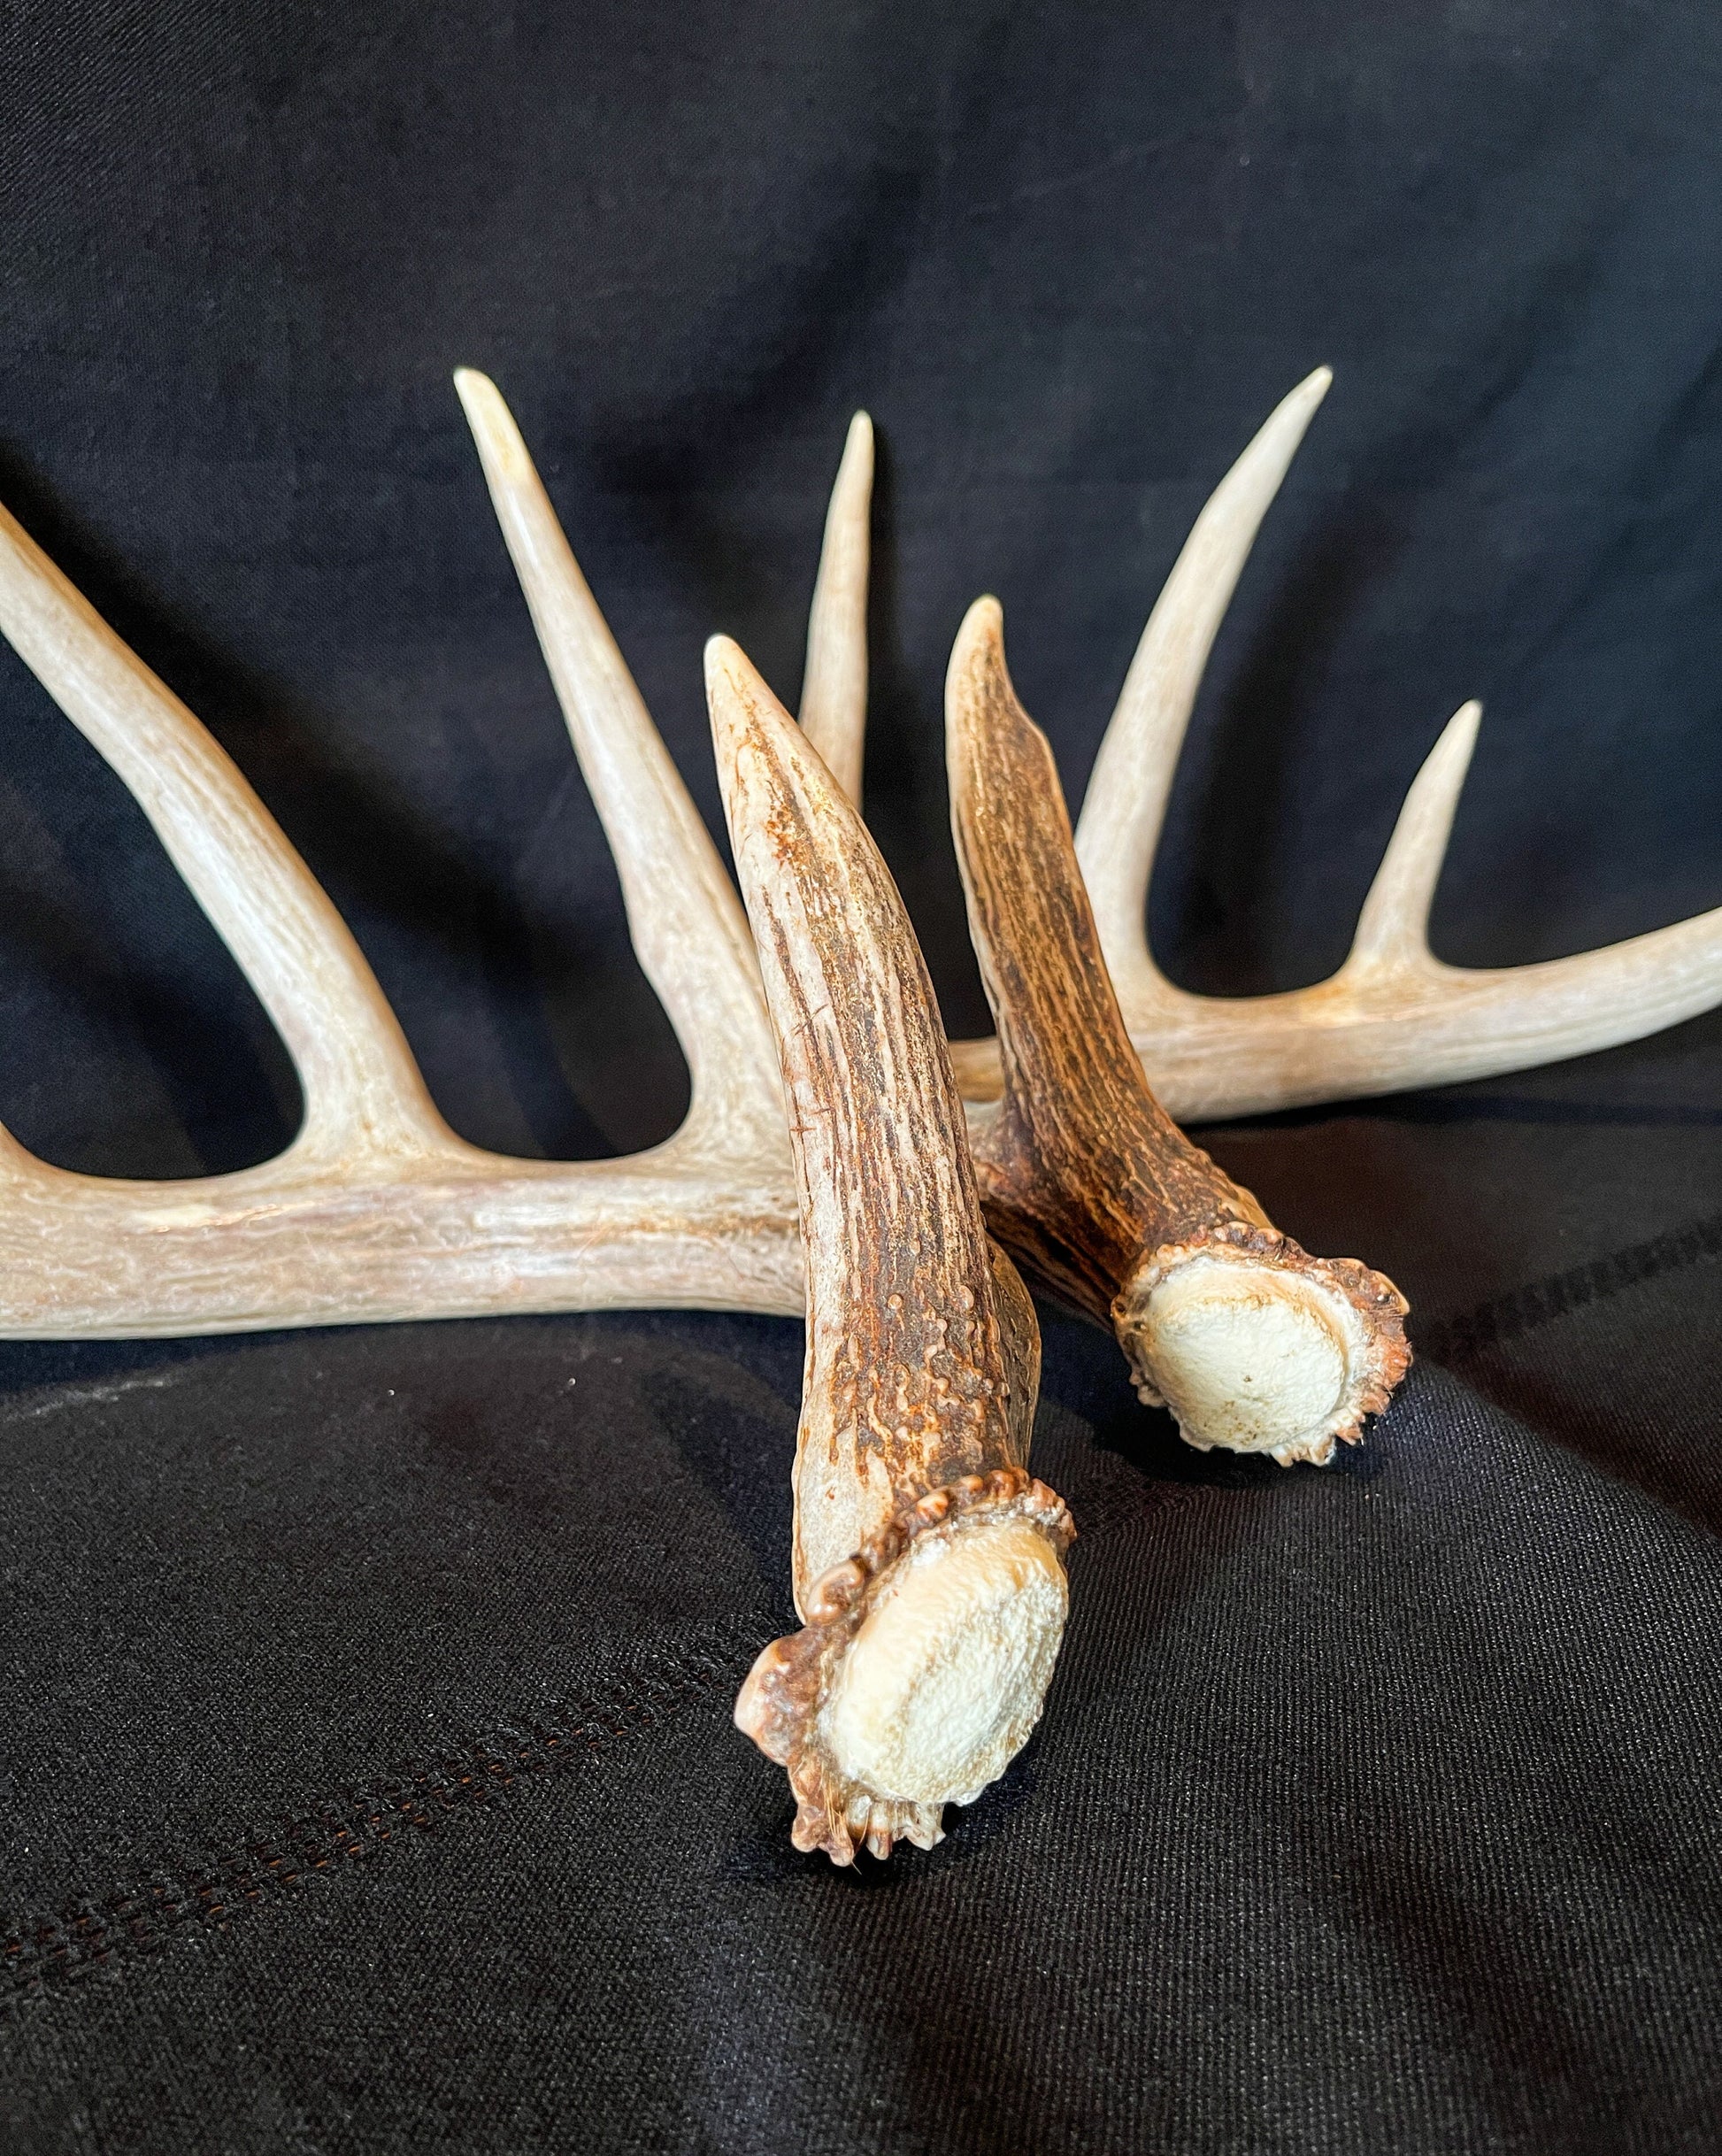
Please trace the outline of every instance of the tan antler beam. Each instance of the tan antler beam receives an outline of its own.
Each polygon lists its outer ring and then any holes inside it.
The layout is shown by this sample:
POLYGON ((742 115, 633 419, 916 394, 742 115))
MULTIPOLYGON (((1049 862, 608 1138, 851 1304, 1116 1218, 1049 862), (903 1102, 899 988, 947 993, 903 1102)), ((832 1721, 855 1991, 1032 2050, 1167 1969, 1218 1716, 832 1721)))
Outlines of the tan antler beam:
MULTIPOLYGON (((669 1142, 627 1159, 572 1163, 504 1159, 464 1143, 440 1118, 374 977, 339 916, 247 782, 194 716, 117 637, 11 518, 0 511, 0 626, 46 688, 127 783, 270 1013, 294 1059, 306 1099, 303 1128, 285 1154, 254 1168, 214 1177, 148 1182, 80 1175, 39 1162, 0 1132, 0 1334, 27 1336, 131 1336, 607 1306, 688 1306, 800 1312, 802 1267, 780 1090, 751 940, 735 891, 586 586, 504 402, 484 377, 464 372, 457 382, 578 757, 615 856, 634 948, 674 1027, 693 1074, 688 1118, 669 1142)), ((838 583, 838 619, 814 621, 813 637, 839 656, 852 639, 851 570, 838 583)), ((857 542, 840 514, 837 547, 852 565, 857 542)))
MULTIPOLYGON (((235 766, 170 690, 120 642, 14 521, 0 512, 0 628, 131 789, 282 1033, 304 1087, 304 1124, 279 1159, 234 1174, 164 1182, 85 1177, 41 1163, 0 1130, 0 1336, 79 1337, 626 1305, 799 1310, 802 1270, 789 1157, 757 965, 736 896, 578 569, 502 398, 482 376, 463 372, 458 386, 573 743, 615 856, 634 945, 689 1058, 694 1090, 688 1121, 667 1143, 625 1160, 566 1163, 504 1159, 463 1143, 442 1124, 371 971, 334 910, 235 766)), ((1317 989, 1240 1002, 1191 997, 1167 984, 1149 959, 1143 926, 1147 883, 1172 774, 1210 644, 1254 535, 1328 378, 1323 370, 1286 400, 1204 509, 1148 626, 1092 780, 1076 837, 1104 951, 1134 1043, 1167 1110, 1188 1120, 1507 1070, 1633 1038, 1722 1001, 1722 910, 1582 957, 1495 973, 1453 970, 1431 957, 1422 930, 1476 722, 1474 705, 1458 714, 1411 791, 1342 972, 1317 989)), ((810 626, 803 720, 846 793, 858 787, 865 717, 871 428, 854 423, 832 500, 810 626)), ((952 1049, 962 1090, 977 1105, 998 1096, 998 1047, 986 1041, 952 1049)))
POLYGON ((797 1170, 807 1283, 807 1354, 795 1474, 794 1585, 804 1629, 764 1651, 737 1702, 737 1723, 788 1770, 798 1806, 794 1840, 846 1865, 862 1842, 882 1857, 899 1836, 927 1847, 940 1838, 942 1805, 972 1802, 1007 1766, 1036 1723, 1064 1628, 1069 1520, 1059 1499, 1026 1474, 1041 1361, 1038 1326, 1026 1290, 984 1226, 959 1099, 926 969, 894 882, 846 793, 734 643, 716 638, 707 652, 708 690, 726 808, 780 1051, 797 1170))

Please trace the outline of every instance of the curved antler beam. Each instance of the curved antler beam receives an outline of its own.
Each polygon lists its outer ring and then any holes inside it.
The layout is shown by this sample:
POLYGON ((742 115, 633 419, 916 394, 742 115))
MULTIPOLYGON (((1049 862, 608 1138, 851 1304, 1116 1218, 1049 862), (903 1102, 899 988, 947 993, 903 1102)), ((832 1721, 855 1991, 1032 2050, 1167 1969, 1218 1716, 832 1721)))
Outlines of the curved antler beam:
POLYGON ((1128 1036, 1101 953, 1049 743, 1016 700, 1004 659, 1000 607, 989 597, 972 607, 954 647, 946 694, 952 820, 975 949, 998 1025, 1005 1083, 1000 1110, 975 1136, 975 1166, 989 1224, 1026 1269, 1117 1335, 1144 1402, 1169 1406, 1193 1446, 1270 1453, 1280 1464, 1331 1459, 1336 1441, 1356 1442, 1366 1415, 1380 1411, 1410 1360, 1402 1322, 1406 1305, 1391 1282, 1356 1260, 1315 1259, 1277 1230, 1254 1199, 1185 1137, 1155 1099, 1128 1036))
MULTIPOLYGON (((0 511, 0 628, 133 792, 281 1032, 305 1091, 302 1131, 280 1159, 234 1174, 158 1183, 79 1176, 35 1159, 0 1129, 0 1336, 74 1338, 633 1305, 797 1311, 802 1280, 793 1182, 771 1035, 746 924, 730 883, 574 562, 511 420, 492 384, 467 371, 458 384, 576 751, 616 857, 634 946, 676 1028, 694 1075, 689 1119, 668 1143, 628 1160, 573 1163, 505 1159, 465 1143, 442 1123, 372 972, 333 906, 229 758, 12 520, 0 511)), ((1612 1044, 1686 1018, 1722 1000, 1722 909, 1597 952, 1504 972, 1462 972, 1434 959, 1423 930, 1476 720, 1471 705, 1455 720, 1411 791, 1341 973, 1317 988, 1242 1002, 1192 997, 1165 982, 1149 958, 1143 924, 1154 845, 1203 662, 1250 543, 1328 380, 1322 369, 1284 402, 1205 509, 1149 623, 1093 779, 1076 839, 1125 1018, 1157 1094, 1179 1119, 1211 1118, 1491 1074, 1612 1044)), ((865 618, 872 427, 857 417, 832 500, 811 620, 803 720, 852 797, 859 782, 866 683, 865 618)), ((957 1078, 983 1128, 1002 1082, 996 1042, 954 1046, 957 1078)))
POLYGON ((4 513, 0 512, 0 628, 126 782, 278 1026, 298 1067, 307 1103, 302 1133, 277 1159, 224 1176, 155 1182, 78 1175, 36 1160, 0 1131, 0 1336, 60 1337, 172 1334, 580 1308, 676 1306, 800 1313, 802 1264, 781 1094, 751 941, 735 892, 577 568, 516 429, 493 385, 467 372, 458 384, 575 747, 617 860, 634 943, 687 1052, 695 1082, 688 1119, 667 1143, 627 1159, 567 1163, 502 1158, 465 1143, 440 1118, 374 976, 333 905, 230 758, 4 513))

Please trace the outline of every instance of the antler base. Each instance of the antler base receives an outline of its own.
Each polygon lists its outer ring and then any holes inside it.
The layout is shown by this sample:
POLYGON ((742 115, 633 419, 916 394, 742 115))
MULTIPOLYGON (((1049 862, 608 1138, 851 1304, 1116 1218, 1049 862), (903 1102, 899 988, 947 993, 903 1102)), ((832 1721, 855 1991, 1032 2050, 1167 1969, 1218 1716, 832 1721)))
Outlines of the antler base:
POLYGON ((1111 1308, 1114 1328, 1143 1403, 1170 1409, 1186 1441, 1196 1448, 1264 1452, 1282 1465, 1330 1460, 1336 1440, 1356 1443, 1365 1417, 1383 1408, 1411 1359, 1402 1322, 1406 1301, 1386 1278, 1353 1260, 1315 1259, 1278 1232, 1238 1224, 1152 1252, 1126 1283, 1111 1308))
POLYGON ((884 1857, 898 1836, 928 1848, 941 1838, 943 1804, 973 1802, 1021 1749, 1038 1721, 1062 1638, 1068 1601, 1063 1556, 1075 1533, 1061 1499, 1022 1469, 1002 1469, 934 1490, 889 1523, 855 1556, 823 1575, 807 1596, 808 1625, 762 1652, 736 1700, 735 1724, 788 1771, 797 1802, 795 1845, 848 1865, 862 1844, 884 1857))

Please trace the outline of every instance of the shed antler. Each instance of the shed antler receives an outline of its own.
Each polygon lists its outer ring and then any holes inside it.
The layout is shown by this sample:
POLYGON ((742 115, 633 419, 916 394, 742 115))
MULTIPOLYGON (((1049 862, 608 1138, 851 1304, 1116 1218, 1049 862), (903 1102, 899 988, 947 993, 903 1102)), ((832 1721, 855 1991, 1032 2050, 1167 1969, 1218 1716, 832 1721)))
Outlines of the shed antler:
MULTIPOLYGON (((82 1337, 628 1305, 798 1311, 802 1291, 794 1188, 758 972, 735 893, 586 586, 501 397, 483 376, 463 371, 457 381, 581 766, 615 855, 634 943, 691 1064, 692 1101, 685 1125, 667 1143, 625 1160, 568 1163, 504 1159, 465 1143, 442 1123, 368 965, 323 892, 229 758, 1 510, 0 629, 131 789, 279 1028, 299 1072, 307 1105, 298 1138, 278 1159, 229 1175, 157 1182, 85 1177, 39 1162, 0 1130, 0 1336, 82 1337)), ((1455 719, 1409 796, 1344 969, 1319 988, 1241 1002, 1190 997, 1165 982, 1148 956, 1143 925, 1148 875, 1177 756, 1207 652, 1256 531, 1329 378, 1323 369, 1285 400, 1204 510, 1149 620, 1096 766, 1076 836, 1101 938, 1134 1043, 1172 1115, 1212 1117, 1508 1070, 1634 1038, 1722 1001, 1722 909, 1595 953, 1503 972, 1460 972, 1431 957, 1422 930, 1476 722, 1474 705, 1455 719)), ((834 494, 810 629, 803 720, 846 792, 858 786, 864 725, 870 427, 857 419, 834 494)), ((962 1090, 976 1103, 998 1096, 998 1046, 985 1041, 952 1049, 962 1090)))
POLYGON ((713 730, 736 863, 755 932, 788 1105, 806 1257, 807 1352, 796 1467, 795 1593, 805 1629, 765 1649, 737 1702, 736 1722, 788 1770, 798 1805, 794 1840, 848 1864, 860 1841, 884 1856, 898 1835, 927 1847, 939 1838, 942 1804, 972 1802, 1005 1767, 1036 1723, 1064 1628, 1069 1518, 1057 1498, 1026 1471, 1040 1373, 1039 1330, 1026 1290, 984 1227, 957 1091, 925 965, 890 874, 842 789, 733 643, 714 639, 706 659, 713 730))
MULTIPOLYGON (((1597 951, 1504 970, 1463 969, 1436 960, 1426 942, 1426 921, 1481 712, 1469 702, 1451 719, 1411 788, 1365 905, 1350 955, 1336 976, 1305 989, 1251 998, 1211 998, 1178 989, 1155 966, 1144 932, 1148 888, 1176 766, 1211 648, 1259 527, 1332 378, 1325 366, 1306 378, 1271 415, 1200 514, 1147 623, 1091 774, 1074 839, 1106 960, 1131 1036, 1161 1103, 1179 1122, 1205 1120, 1501 1074, 1614 1046, 1683 1020, 1722 1002, 1722 907, 1597 951)), ((970 1099, 996 1098, 1001 1081, 995 1042, 954 1043, 957 1076, 970 1099)))
POLYGON ((1257 1203, 1182 1135, 1154 1098, 1130 1042, 1100 951, 1049 745, 1017 702, 1005 666, 998 603, 984 598, 972 608, 956 641, 948 681, 948 745, 953 824, 974 944, 998 1026, 1004 1084, 998 1113, 977 1124, 974 1158, 989 1224, 1031 1274, 1117 1332, 1144 1401, 1169 1406, 1191 1444, 1269 1453, 1282 1464, 1330 1459, 1335 1439, 1356 1440, 1365 1415, 1381 1409, 1410 1359, 1402 1322, 1406 1305, 1389 1282, 1357 1261, 1315 1259, 1275 1229, 1257 1203))
MULTIPOLYGON (((502 398, 485 377, 463 371, 457 381, 581 766, 613 850, 634 948, 691 1066, 692 1101, 685 1123, 667 1143, 627 1159, 569 1163, 501 1158, 463 1142, 439 1116, 373 974, 338 914, 241 773, 189 712, 117 637, 11 518, 0 511, 0 626, 37 676, 127 785, 270 1013, 295 1061, 305 1098, 304 1123, 288 1151, 262 1166, 220 1176, 159 1182, 89 1177, 41 1163, 0 1131, 0 1334, 39 1337, 213 1332, 252 1328, 611 1306, 688 1306, 800 1312, 801 1261, 776 1061, 750 937, 734 889, 585 584, 502 398)), ((813 629, 838 672, 854 624, 849 574, 813 629)), ((851 504, 868 446, 865 420, 854 432, 838 491, 851 504)), ((839 517, 839 545, 852 558, 855 541, 839 517)))

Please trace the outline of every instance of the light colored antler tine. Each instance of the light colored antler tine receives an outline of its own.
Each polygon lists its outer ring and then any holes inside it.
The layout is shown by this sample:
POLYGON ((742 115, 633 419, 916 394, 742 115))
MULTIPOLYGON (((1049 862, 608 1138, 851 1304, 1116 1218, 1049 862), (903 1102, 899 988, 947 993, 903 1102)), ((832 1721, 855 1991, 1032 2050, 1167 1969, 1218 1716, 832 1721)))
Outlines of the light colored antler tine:
POLYGON ((873 429, 868 414, 862 411, 853 417, 829 503, 819 566, 811 609, 800 724, 850 800, 860 802, 868 689, 867 627, 871 504, 874 465, 873 429))
POLYGON ((454 379, 480 456, 494 506, 522 587, 583 775, 612 849, 635 954, 672 1021, 690 1067, 693 1102, 681 1135, 684 1143, 704 1138, 724 1151, 781 1151, 782 1102, 753 946, 737 894, 584 579, 506 404, 488 376, 463 367, 454 379))
POLYGON ((1365 902, 1344 973, 1427 970, 1434 964, 1427 943, 1427 923, 1455 815, 1475 745, 1483 707, 1475 700, 1465 703, 1447 724, 1409 790, 1387 848, 1365 902))
POLYGON ((1336 975, 1306 989, 1249 999, 1185 997, 1179 1011, 1134 1032, 1134 1044, 1168 1109, 1182 1120, 1205 1120, 1493 1076, 1607 1049, 1692 1018, 1722 1003, 1722 907, 1611 945, 1560 959, 1503 968, 1458 968, 1437 959, 1427 946, 1427 920, 1480 721, 1481 705, 1471 701, 1453 715, 1412 784, 1362 911, 1351 952, 1336 975))
POLYGON ((434 1110, 402 1031, 359 948, 333 905, 233 761, 192 714, 119 637, 8 513, 0 509, 0 628, 56 702, 110 764, 148 817, 176 867, 256 990, 292 1056, 306 1101, 295 1156, 408 1155, 459 1146, 434 1110))
POLYGON ((1127 1020, 1135 1028, 1179 1001, 1149 955, 1144 917, 1149 878, 1177 763, 1210 651, 1261 523, 1333 376, 1326 366, 1317 369, 1283 400, 1253 439, 1199 514, 1145 627, 1093 769, 1075 835, 1076 850, 1095 913, 1103 950, 1127 1020))

